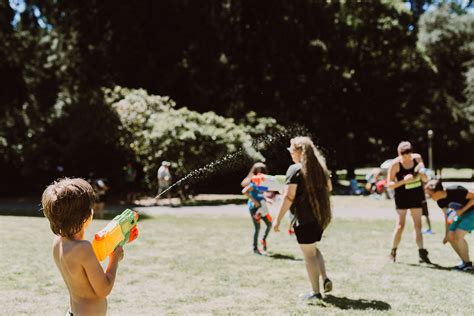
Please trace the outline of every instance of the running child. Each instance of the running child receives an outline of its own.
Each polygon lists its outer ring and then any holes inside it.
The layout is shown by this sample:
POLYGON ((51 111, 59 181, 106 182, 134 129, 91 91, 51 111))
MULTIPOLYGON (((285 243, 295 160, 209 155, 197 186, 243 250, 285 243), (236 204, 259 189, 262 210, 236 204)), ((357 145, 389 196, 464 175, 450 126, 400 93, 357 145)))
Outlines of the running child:
POLYGON ((258 248, 258 240, 260 228, 260 221, 263 220, 267 226, 263 237, 261 241, 264 252, 267 250, 267 238, 272 226, 272 219, 265 199, 264 192, 258 190, 257 186, 251 181, 252 177, 261 173, 266 173, 266 164, 259 162, 253 165, 246 178, 240 183, 244 187, 242 193, 248 197, 248 203, 247 203, 254 227, 253 246, 253 252, 256 254, 262 254, 258 248))
POLYGON ((42 194, 42 206, 44 214, 49 220, 51 229, 55 235, 52 246, 54 260, 68 289, 70 298, 68 315, 105 315, 107 311, 107 297, 110 293, 114 284, 119 261, 123 259, 124 254, 122 247, 118 247, 110 256, 109 263, 105 273, 93 251, 91 243, 84 239, 84 232, 92 220, 93 214, 92 206, 95 200, 94 190, 88 182, 78 178, 73 179, 65 178, 50 184, 42 194))

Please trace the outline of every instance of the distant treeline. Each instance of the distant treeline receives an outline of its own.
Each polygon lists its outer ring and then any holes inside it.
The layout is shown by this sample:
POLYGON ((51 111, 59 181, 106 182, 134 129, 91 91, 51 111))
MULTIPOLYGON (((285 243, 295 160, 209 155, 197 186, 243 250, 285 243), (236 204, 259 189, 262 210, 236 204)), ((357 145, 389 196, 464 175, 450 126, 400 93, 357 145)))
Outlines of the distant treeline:
MULTIPOLYGON (((377 164, 396 155, 395 148, 400 140, 410 140, 417 151, 427 156, 427 131, 432 128, 435 166, 473 166, 472 151, 474 140, 474 17, 471 1, 402 0, 349 1, 271 0, 162 0, 158 1, 98 0, 73 1, 61 0, 32 0, 16 1, 0 0, 0 170, 3 180, 0 186, 0 194, 23 193, 39 190, 57 176, 62 174, 86 177, 93 173, 119 184, 123 178, 123 165, 133 160, 141 170, 144 188, 152 189, 154 168, 164 159, 176 161, 176 172, 181 175, 198 165, 237 151, 251 139, 264 135, 266 127, 275 132, 283 126, 300 126, 306 129, 325 153, 331 170, 377 164), (177 104, 157 111, 166 122, 144 120, 144 133, 139 134, 132 116, 121 116, 114 105, 131 95, 143 93, 133 89, 146 89, 143 101, 168 95, 177 104), (229 124, 235 129, 227 134, 224 127, 206 129, 201 135, 191 122, 229 124), (117 86, 131 89, 111 97, 117 86), (219 146, 206 146, 215 139, 220 139, 219 146), (192 139, 192 149, 180 141, 192 139), (172 133, 172 124, 178 124, 179 133, 172 133), (231 124, 224 117, 235 119, 231 124)), ((271 149, 258 147, 256 153, 247 155, 248 162, 233 170, 234 178, 224 176, 218 190, 234 190, 237 176, 243 175, 254 159, 280 157, 271 149)), ((273 167, 279 172, 288 161, 286 156, 273 167)), ((153 107, 145 107, 136 113, 148 113, 153 107)))

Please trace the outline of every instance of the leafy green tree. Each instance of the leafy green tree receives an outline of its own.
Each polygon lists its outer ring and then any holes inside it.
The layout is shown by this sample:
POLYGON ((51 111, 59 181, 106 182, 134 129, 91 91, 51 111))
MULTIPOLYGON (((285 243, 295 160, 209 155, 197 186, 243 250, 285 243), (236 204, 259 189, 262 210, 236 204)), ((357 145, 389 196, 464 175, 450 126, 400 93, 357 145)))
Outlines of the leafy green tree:
MULTIPOLYGON (((156 187, 156 173, 162 161, 167 160, 172 162, 172 167, 178 179, 191 173, 195 178, 208 180, 208 185, 213 184, 215 190, 238 185, 238 181, 230 181, 226 178, 218 180, 220 188, 216 187, 215 177, 222 173, 246 170, 253 160, 262 160, 263 156, 254 149, 251 136, 246 128, 238 124, 232 119, 219 116, 212 112, 200 113, 189 110, 184 107, 177 109, 174 101, 167 97, 148 95, 146 91, 116 87, 106 91, 107 102, 112 103, 120 119, 124 133, 120 140, 122 146, 130 149, 136 160, 142 167, 145 175, 144 180, 145 187, 151 190, 156 187)), ((276 121, 268 118, 265 126, 277 130, 276 121)), ((190 181, 196 180, 191 177, 190 181)))
POLYGON ((0 35, 1 39, 0 60, 0 71, 2 78, 2 92, 0 96, 0 105, 2 109, 0 116, 0 122, 3 127, 0 131, 1 170, 3 175, 12 180, 1 185, 0 192, 16 190, 28 190, 32 188, 31 181, 24 181, 25 177, 41 177, 43 164, 31 161, 36 157, 37 142, 48 121, 52 106, 56 97, 57 85, 54 74, 51 74, 47 61, 50 47, 44 39, 46 32, 37 25, 33 10, 30 6, 22 12, 22 24, 12 25, 14 12, 6 1, 0 1, 0 35))
POLYGON ((470 160, 466 152, 466 148, 472 147, 474 140, 472 129, 474 122, 472 115, 472 100, 468 99, 472 84, 469 80, 474 58, 474 14, 452 12, 448 6, 444 6, 424 14, 420 20, 419 44, 427 55, 436 74, 432 79, 433 98, 430 116, 432 127, 437 136, 435 143, 436 154, 438 161, 442 165, 457 163, 469 164, 470 160))
MULTIPOLYGON (((144 167, 149 165, 144 157, 156 155, 143 148, 130 147, 140 136, 151 141, 150 132, 172 152, 165 138, 177 135, 192 144, 178 152, 192 155, 200 142, 222 137, 222 144, 215 151, 235 153, 229 144, 242 145, 241 133, 268 143, 272 135, 279 134, 279 141, 272 140, 275 149, 257 147, 279 173, 289 161, 287 155, 281 154, 293 132, 308 134, 323 148, 331 168, 351 168, 365 164, 376 164, 395 154, 394 149, 400 140, 409 139, 424 153, 426 149, 426 129, 434 129, 436 134, 436 159, 441 163, 468 163, 462 149, 472 143, 472 70, 472 15, 466 12, 472 1, 388 0, 364 1, 277 1, 217 0, 195 1, 182 0, 106 1, 26 0, 23 12, 14 11, 6 0, 0 0, 0 76, 2 80, 0 145, 3 173, 21 178, 20 182, 42 186, 53 179, 55 166, 64 165, 67 175, 84 176, 91 172, 118 182, 122 164, 137 157, 144 167), (144 89, 154 95, 169 95, 180 105, 189 106, 183 112, 163 100, 144 103, 168 105, 170 109, 136 110, 147 115, 158 115, 166 121, 160 130, 158 124, 146 127, 141 135, 131 121, 124 119, 109 105, 131 97, 147 100, 152 96, 132 89, 113 102, 104 98, 103 87, 113 90, 116 85, 144 89), (196 122, 205 126, 209 122, 236 125, 237 134, 224 139, 223 128, 195 131, 196 122), (179 115, 192 127, 172 133, 166 122, 179 123, 179 115), (282 124, 299 128, 281 130, 272 118, 282 124), (218 115, 234 118, 232 122, 218 115)), ((175 168, 184 174, 202 161, 183 161, 175 168)), ((152 179, 148 174, 146 185, 150 188, 152 179)))

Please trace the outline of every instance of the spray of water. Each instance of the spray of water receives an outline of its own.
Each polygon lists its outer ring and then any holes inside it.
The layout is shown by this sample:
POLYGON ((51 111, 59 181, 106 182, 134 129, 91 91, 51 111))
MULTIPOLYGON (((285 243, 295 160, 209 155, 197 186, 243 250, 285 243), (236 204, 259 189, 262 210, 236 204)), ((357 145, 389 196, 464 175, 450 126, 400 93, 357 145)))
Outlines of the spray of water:
POLYGON ((156 196, 155 199, 159 198, 161 196, 176 186, 187 180, 194 178, 201 178, 206 175, 210 174, 217 169, 232 162, 236 161, 236 158, 243 155, 244 149, 240 149, 235 153, 226 155, 220 159, 210 163, 200 168, 196 169, 192 171, 182 178, 173 184, 165 190, 156 196))
POLYGON ((154 198, 157 199, 164 194, 176 186, 186 181, 201 179, 209 176, 216 171, 225 168, 246 163, 245 159, 242 159, 249 150, 254 150, 258 151, 268 147, 277 141, 285 137, 291 137, 294 135, 300 135, 307 134, 307 129, 300 127, 290 127, 280 131, 258 137, 252 140, 250 144, 241 148, 236 152, 231 154, 227 154, 221 158, 191 172, 173 184, 154 198))

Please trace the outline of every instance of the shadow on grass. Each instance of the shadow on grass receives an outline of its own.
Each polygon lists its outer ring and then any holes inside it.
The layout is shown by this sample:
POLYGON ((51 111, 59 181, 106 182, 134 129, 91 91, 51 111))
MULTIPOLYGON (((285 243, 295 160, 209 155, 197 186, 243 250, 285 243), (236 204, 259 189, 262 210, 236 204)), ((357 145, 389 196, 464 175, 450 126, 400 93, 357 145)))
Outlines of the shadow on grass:
POLYGON ((445 267, 437 264, 435 263, 430 264, 432 265, 424 265, 409 263, 398 263, 404 265, 416 267, 433 269, 437 270, 448 271, 458 272, 463 273, 470 274, 474 275, 474 270, 466 271, 459 271, 454 269, 454 266, 449 267, 445 267))
POLYGON ((300 258, 296 258, 292 255, 281 254, 279 253, 267 252, 266 256, 272 258, 272 259, 283 260, 301 261, 303 261, 304 260, 300 258))
POLYGON ((328 295, 324 298, 324 302, 332 305, 338 308, 345 310, 351 309, 358 310, 366 310, 370 309, 375 310, 390 310, 391 306, 387 303, 383 301, 376 300, 356 299, 352 299, 345 297, 337 297, 332 295, 328 295))

